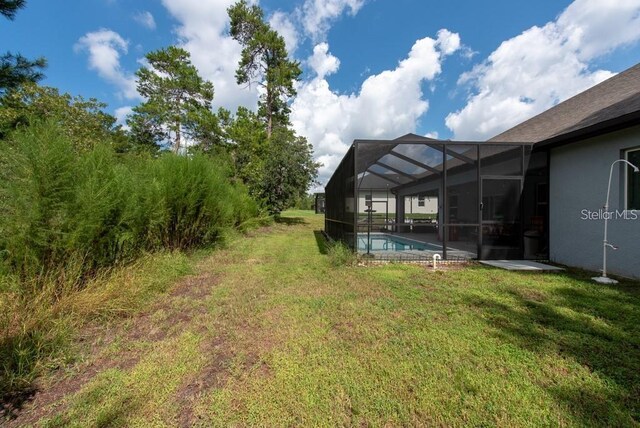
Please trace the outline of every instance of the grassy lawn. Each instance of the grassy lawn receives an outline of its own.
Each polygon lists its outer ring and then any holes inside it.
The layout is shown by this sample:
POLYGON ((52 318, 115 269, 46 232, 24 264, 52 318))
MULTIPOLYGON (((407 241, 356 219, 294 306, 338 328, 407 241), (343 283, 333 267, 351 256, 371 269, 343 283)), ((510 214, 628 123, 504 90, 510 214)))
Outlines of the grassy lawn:
POLYGON ((47 382, 54 398, 37 400, 19 421, 47 426, 239 426, 434 425, 459 426, 638 426, 640 422, 640 284, 626 281, 612 288, 591 283, 586 272, 551 274, 515 273, 475 266, 459 270, 431 272, 420 267, 395 264, 376 267, 333 267, 315 230, 323 227, 323 217, 306 212, 288 212, 274 226, 233 242, 228 249, 217 251, 200 261, 195 274, 179 282, 143 314, 114 327, 78 368, 47 382))

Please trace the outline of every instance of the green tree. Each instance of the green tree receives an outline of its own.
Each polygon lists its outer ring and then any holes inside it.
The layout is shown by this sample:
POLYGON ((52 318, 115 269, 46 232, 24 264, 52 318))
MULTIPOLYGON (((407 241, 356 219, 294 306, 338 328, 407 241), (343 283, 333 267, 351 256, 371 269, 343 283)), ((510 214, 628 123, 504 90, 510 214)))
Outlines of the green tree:
POLYGON ((297 136, 290 128, 281 126, 274 129, 271 138, 267 138, 264 125, 257 114, 241 106, 237 112, 235 118, 230 119, 224 133, 232 143, 231 150, 236 176, 244 182, 253 198, 259 202, 263 209, 272 214, 276 214, 294 205, 305 193, 316 177, 319 164, 315 163, 312 158, 312 147, 304 138, 297 136))
POLYGON ((25 0, 0 0, 0 14, 11 20, 13 20, 17 11, 25 6, 25 0))
POLYGON ((228 143, 220 125, 221 121, 230 113, 221 107, 217 114, 212 114, 210 110, 200 110, 194 116, 196 126, 192 126, 191 136, 197 144, 194 149, 201 152, 216 155, 220 155, 226 152, 228 143))
POLYGON ((293 83, 299 78, 301 71, 299 63, 289 59, 284 39, 264 21, 262 9, 258 5, 249 6, 245 0, 241 0, 228 9, 230 20, 230 35, 241 44, 243 48, 240 62, 236 73, 237 84, 250 84, 255 83, 263 87, 265 93, 261 96, 258 108, 258 114, 266 123, 267 138, 270 138, 275 127, 279 125, 288 126, 290 110, 288 102, 296 93, 293 83))
POLYGON ((303 196, 315 181, 319 164, 312 160, 312 147, 304 137, 296 136, 294 132, 285 128, 277 128, 270 140, 270 145, 264 166, 263 179, 259 187, 259 199, 271 214, 277 214, 284 210, 293 206, 299 198, 303 196))
MULTIPOLYGON (((0 56, 0 95, 4 94, 9 90, 17 87, 23 83, 28 82, 36 82, 42 79, 44 75, 42 71, 47 65, 46 59, 41 57, 34 60, 30 60, 19 54, 15 54, 8 52, 0 56)), ((8 19, 13 20, 18 10, 25 6, 25 0, 0 0, 0 13, 8 19)))
POLYGON ((302 195, 298 198, 293 206, 295 209, 306 210, 313 210, 315 207, 315 195, 310 193, 308 194, 302 195))
POLYGON ((240 178, 249 188, 250 192, 254 197, 258 195, 257 189, 262 181, 264 172, 264 162, 268 154, 268 147, 266 133, 263 125, 255 113, 244 107, 239 107, 235 117, 226 121, 227 125, 225 128, 228 139, 232 142, 231 147, 232 156, 234 161, 236 176, 240 178))
POLYGON ((126 138, 121 128, 116 125, 116 118, 102 111, 107 105, 92 98, 86 100, 80 96, 72 96, 66 93, 60 94, 56 88, 42 86, 32 83, 27 83, 17 88, 9 91, 4 97, 0 98, 0 138, 5 138, 16 129, 30 125, 34 120, 45 121, 50 120, 60 124, 66 135, 74 144, 77 149, 84 150, 91 148, 99 142, 107 140, 121 142, 126 138))
POLYGON ((301 73, 300 64, 289 59, 284 39, 265 22, 263 12, 257 5, 249 6, 246 0, 241 0, 228 9, 230 20, 230 34, 243 47, 241 58, 236 71, 237 84, 257 84, 263 89, 256 114, 246 109, 239 109, 235 119, 228 128, 227 133, 229 139, 234 142, 232 149, 237 174, 246 184, 251 195, 260 202, 263 208, 274 214, 292 206, 307 190, 316 177, 318 165, 312 158, 312 148, 304 138, 297 136, 291 128, 289 117, 290 111, 289 102, 296 94, 294 86, 301 73))
POLYGON ((148 100, 133 109, 134 113, 127 122, 131 128, 134 138, 144 141, 152 140, 158 143, 166 142, 170 144, 176 153, 180 151, 185 137, 201 140, 218 132, 216 116, 210 110, 214 93, 213 84, 202 79, 191 62, 189 53, 182 48, 171 46, 150 53, 146 55, 150 67, 143 67, 135 73, 138 79, 137 91, 148 100))
POLYGON ((8 52, 0 56, 0 94, 4 94, 9 90, 17 87, 26 82, 36 82, 42 79, 44 75, 42 71, 47 65, 46 60, 42 57, 32 61, 19 54, 15 54, 8 52))

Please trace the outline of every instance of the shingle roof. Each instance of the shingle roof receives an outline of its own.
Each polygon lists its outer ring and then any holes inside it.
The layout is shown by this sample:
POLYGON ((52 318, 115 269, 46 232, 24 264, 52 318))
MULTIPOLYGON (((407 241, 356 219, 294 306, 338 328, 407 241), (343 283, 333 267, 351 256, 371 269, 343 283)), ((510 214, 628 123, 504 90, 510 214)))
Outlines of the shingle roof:
POLYGON ((530 142, 548 144, 564 141, 598 131, 605 132, 623 124, 629 125, 640 124, 640 63, 569 99, 518 125, 488 140, 492 142, 530 142))

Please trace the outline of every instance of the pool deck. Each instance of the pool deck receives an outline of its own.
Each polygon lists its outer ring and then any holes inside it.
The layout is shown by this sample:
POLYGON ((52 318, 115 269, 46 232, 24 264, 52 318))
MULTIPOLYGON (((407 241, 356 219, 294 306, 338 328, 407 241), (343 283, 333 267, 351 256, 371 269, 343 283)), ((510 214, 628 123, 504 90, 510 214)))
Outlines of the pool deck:
POLYGON ((560 271, 565 269, 558 267, 537 262, 528 260, 485 260, 480 262, 482 264, 507 270, 516 271, 560 271))
MULTIPOLYGON (((370 253, 374 260, 396 260, 400 261, 423 260, 432 260, 435 254, 442 256, 442 251, 424 250, 383 251, 373 249, 370 253)), ((438 240, 438 235, 429 233, 402 233, 380 232, 371 232, 372 236, 378 236, 382 235, 395 236, 408 240, 430 245, 442 248, 442 242, 438 240)), ((447 260, 469 260, 477 257, 476 246, 465 242, 455 242, 461 244, 461 248, 447 247, 447 260)), ((366 254, 366 252, 361 252, 361 254, 366 254)))

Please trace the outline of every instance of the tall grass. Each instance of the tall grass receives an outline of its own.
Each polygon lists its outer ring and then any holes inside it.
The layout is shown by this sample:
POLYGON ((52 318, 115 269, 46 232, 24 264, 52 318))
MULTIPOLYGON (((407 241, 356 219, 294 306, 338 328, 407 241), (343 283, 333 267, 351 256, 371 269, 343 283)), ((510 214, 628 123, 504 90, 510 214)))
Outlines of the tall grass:
POLYGON ((337 242, 330 243, 328 247, 328 253, 329 259, 331 264, 336 267, 345 266, 351 266, 355 264, 357 260, 356 253, 346 245, 342 242, 336 241, 337 242))
POLYGON ((5 408, 0 407, 0 426, 3 419, 3 409, 10 416, 13 407, 20 407, 20 403, 33 388, 33 382, 44 370, 61 366, 74 361, 76 357, 75 337, 79 329, 88 324, 131 314, 143 308, 155 295, 166 290, 178 277, 191 271, 193 260, 181 252, 160 252, 146 254, 126 266, 108 271, 104 270, 86 281, 82 289, 60 294, 53 282, 45 285, 37 292, 27 294, 6 289, 0 293, 0 371, 0 402, 5 408))
POLYGON ((42 321, 53 317, 46 309, 41 315, 25 317, 27 312, 52 306, 70 291, 79 291, 93 278, 111 268, 135 260, 147 252, 166 249, 179 250, 216 244, 226 231, 243 223, 257 214, 257 207, 244 188, 231 180, 226 161, 197 154, 189 157, 166 154, 158 158, 117 155, 108 143, 98 144, 89 150, 77 150, 57 124, 46 121, 14 133, 9 141, 0 142, 0 306, 0 348, 1 366, 0 391, 7 377, 29 378, 33 360, 52 353, 57 346, 57 337, 40 337, 38 332, 56 330, 42 327, 42 321), (33 304, 44 299, 44 304, 33 304))
POLYGON ((237 225, 256 214, 256 207, 242 187, 231 182, 227 167, 222 161, 196 154, 192 158, 168 154, 157 159, 140 157, 121 160, 106 143, 85 152, 76 152, 72 144, 55 124, 45 123, 36 125, 15 134, 10 142, 0 145, 0 263, 5 274, 16 275, 23 281, 45 278, 72 270, 78 278, 97 269, 133 259, 143 251, 163 248, 182 249, 214 243, 224 230, 237 225))

